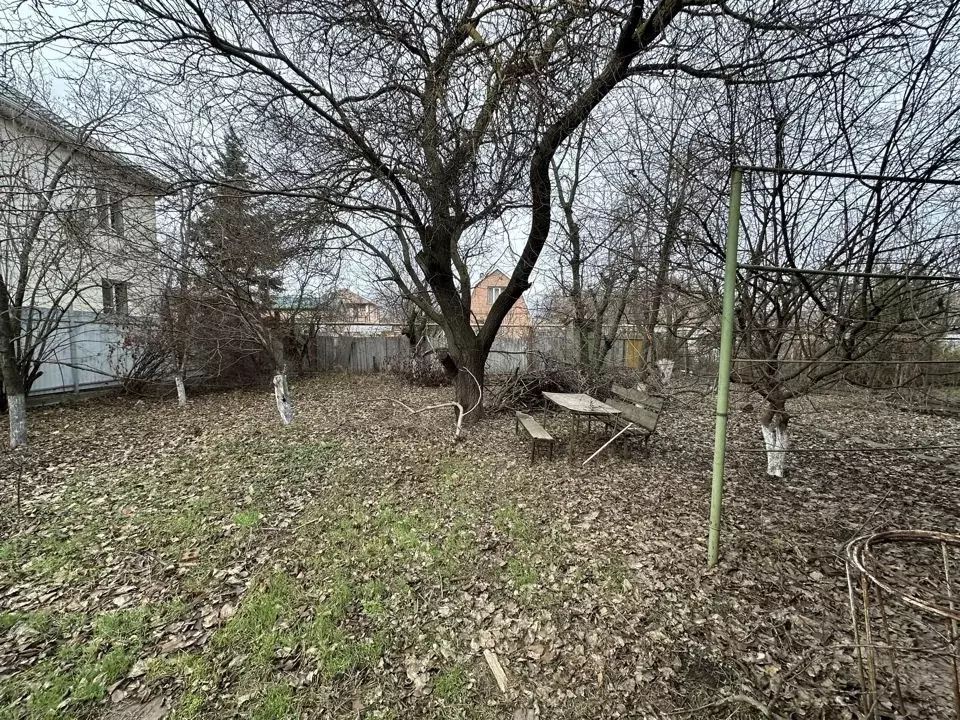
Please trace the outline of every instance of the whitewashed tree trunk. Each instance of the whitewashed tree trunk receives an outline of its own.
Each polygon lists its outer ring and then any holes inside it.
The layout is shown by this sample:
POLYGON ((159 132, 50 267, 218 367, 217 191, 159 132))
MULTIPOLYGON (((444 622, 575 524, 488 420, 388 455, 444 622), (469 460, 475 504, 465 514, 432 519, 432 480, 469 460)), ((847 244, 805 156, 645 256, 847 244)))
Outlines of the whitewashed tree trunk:
POLYGON ((8 403, 9 424, 10 434, 10 448, 15 449, 27 443, 26 399, 24 394, 7 395, 8 403))
POLYGON ((675 366, 675 361, 668 359, 662 359, 657 361, 657 364, 661 379, 662 385, 665 389, 669 386, 672 378, 672 374, 675 366))
POLYGON ((289 390, 286 375, 285 373, 277 373, 273 379, 274 391, 278 409, 283 424, 289 424, 292 422, 294 413, 292 399, 289 390))
POLYGON ((781 478, 786 477, 787 451, 790 446, 790 440, 787 420, 784 413, 767 410, 761 415, 761 429, 764 440, 767 460, 767 474, 774 477, 781 478))
POLYGON ((182 374, 178 373, 174 376, 177 391, 178 403, 180 407, 185 407, 187 404, 187 395, 182 374))

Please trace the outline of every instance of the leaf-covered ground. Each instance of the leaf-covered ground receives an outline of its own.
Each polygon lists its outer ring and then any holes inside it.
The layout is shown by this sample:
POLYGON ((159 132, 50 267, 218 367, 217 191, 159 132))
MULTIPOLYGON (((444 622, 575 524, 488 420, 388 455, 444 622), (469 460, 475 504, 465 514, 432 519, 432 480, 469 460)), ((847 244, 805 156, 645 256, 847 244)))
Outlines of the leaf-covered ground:
MULTIPOLYGON (((766 478, 754 413, 733 412, 722 564, 716 571, 705 568, 712 428, 709 400, 681 394, 668 404, 649 458, 633 450, 583 466, 560 459, 529 466, 529 450, 507 414, 491 417, 455 445, 447 409, 412 416, 385 397, 419 407, 445 398, 448 391, 411 388, 385 378, 333 375, 295 384, 298 415, 293 426, 280 427, 269 395, 259 391, 199 396, 183 411, 170 402, 115 399, 37 411, 31 417, 32 447, 22 456, 4 452, 0 558, 0 718, 598 718, 855 717, 858 687, 840 547, 858 533, 887 526, 957 530, 958 453, 866 453, 861 441, 907 445, 960 445, 960 422, 904 412, 862 395, 822 396, 797 408, 795 445, 818 452, 799 453, 787 482, 766 478), (507 687, 498 687, 490 662, 502 666, 507 687)), ((543 422, 561 435, 566 422, 549 416, 543 422)))

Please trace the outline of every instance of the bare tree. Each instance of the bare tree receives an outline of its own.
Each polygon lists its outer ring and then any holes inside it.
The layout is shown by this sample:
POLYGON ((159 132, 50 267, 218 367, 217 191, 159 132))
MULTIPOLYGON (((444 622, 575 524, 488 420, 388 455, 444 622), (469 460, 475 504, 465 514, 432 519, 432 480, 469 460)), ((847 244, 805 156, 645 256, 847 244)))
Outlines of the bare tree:
POLYGON ((136 273, 136 266, 128 252, 128 239, 152 231, 154 198, 159 186, 156 180, 107 150, 101 141, 116 118, 126 112, 130 97, 122 85, 110 93, 91 83, 80 88, 82 98, 74 109, 87 120, 71 123, 52 113, 37 87, 25 93, 9 86, 0 87, 0 247, 0 369, 8 405, 11 448, 26 443, 26 396, 61 342, 68 316, 74 310, 94 310, 113 317, 124 316, 139 299, 128 295, 128 279, 136 273))
POLYGON ((91 3, 77 10, 78 23, 45 11, 24 21, 27 39, 15 47, 35 47, 37 42, 65 41, 88 48, 149 77, 195 78, 208 94, 216 84, 232 98, 246 99, 287 130, 290 166, 279 192, 313 198, 336 206, 383 263, 392 279, 446 333, 457 399, 465 407, 477 407, 467 420, 476 420, 486 356, 507 313, 526 289, 550 231, 553 200, 550 164, 556 152, 596 107, 629 78, 668 71, 716 79, 747 74, 761 66, 776 65, 785 74, 827 73, 836 59, 826 50, 838 37, 869 38, 873 31, 909 15, 909 10, 800 0, 739 11, 722 2, 662 0, 648 9, 643 2, 538 4, 509 2, 380 3, 364 0, 323 3, 264 0, 218 6, 144 0, 109 4, 91 3), (485 241, 479 231, 492 219, 511 213, 528 213, 529 229, 517 255, 510 281, 479 328, 471 324, 469 255, 485 241), (731 46, 729 38, 746 36, 754 40, 731 46))
MULTIPOLYGON (((783 477, 790 440, 788 403, 846 371, 851 361, 867 361, 877 349, 898 338, 943 335, 956 321, 944 299, 947 286, 935 278, 952 274, 958 266, 958 188, 919 182, 937 176, 956 177, 960 166, 960 90, 953 69, 957 40, 948 30, 957 24, 957 8, 952 5, 933 10, 903 47, 903 37, 884 59, 852 59, 849 71, 817 86, 817 93, 804 84, 739 89, 726 111, 732 115, 732 146, 738 160, 775 168, 824 169, 871 173, 871 178, 824 177, 782 172, 748 174, 745 183, 740 262, 736 316, 736 363, 734 378, 749 385, 763 398, 760 420, 771 475, 783 477), (877 177, 912 177, 910 181, 882 180, 877 177)), ((718 263, 722 250, 721 226, 712 233, 714 257, 718 263)))
POLYGON ((576 139, 552 163, 558 205, 562 213, 561 231, 557 233, 551 247, 559 260, 555 281, 562 294, 561 307, 552 308, 552 315, 565 314, 574 332, 579 366, 593 376, 599 373, 616 339, 641 270, 642 214, 634 196, 618 187, 614 178, 608 176, 609 168, 603 168, 605 157, 593 159, 586 145, 587 135, 593 132, 592 123, 586 123, 577 134, 576 139), (590 185, 591 174, 597 183, 590 185))

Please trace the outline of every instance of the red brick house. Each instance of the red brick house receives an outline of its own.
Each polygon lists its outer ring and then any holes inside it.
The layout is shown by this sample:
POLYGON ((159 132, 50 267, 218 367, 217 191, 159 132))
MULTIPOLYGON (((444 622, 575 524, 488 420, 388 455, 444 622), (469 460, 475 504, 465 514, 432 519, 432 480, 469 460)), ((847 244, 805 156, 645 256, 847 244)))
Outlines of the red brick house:
MULTIPOLYGON (((485 321, 492 305, 507 286, 510 278, 497 269, 483 277, 473 290, 471 301, 471 309, 474 325, 479 326, 485 321)), ((500 330, 500 336, 528 338, 532 330, 532 323, 530 313, 524 300, 521 296, 508 313, 500 330)))

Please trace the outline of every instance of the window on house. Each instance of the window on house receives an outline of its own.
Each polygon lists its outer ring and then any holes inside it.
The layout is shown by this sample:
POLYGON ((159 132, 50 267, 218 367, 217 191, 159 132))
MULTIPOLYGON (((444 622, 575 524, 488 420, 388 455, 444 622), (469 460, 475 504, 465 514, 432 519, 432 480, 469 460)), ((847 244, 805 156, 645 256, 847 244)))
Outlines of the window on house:
POLYGON ((500 295, 504 288, 502 287, 489 287, 488 290, 488 305, 493 305, 494 303, 500 295))
POLYGON ((95 201, 96 205, 96 217, 99 228, 108 228, 110 220, 110 209, 109 194, 107 190, 103 188, 97 188, 95 201))
POLYGON ((105 313, 121 315, 127 315, 129 311, 128 296, 129 284, 125 282, 106 279, 102 279, 102 289, 103 309, 105 313))
POLYGON ((111 193, 109 207, 109 217, 110 229, 118 235, 123 235, 124 225, 123 198, 117 193, 111 193))

